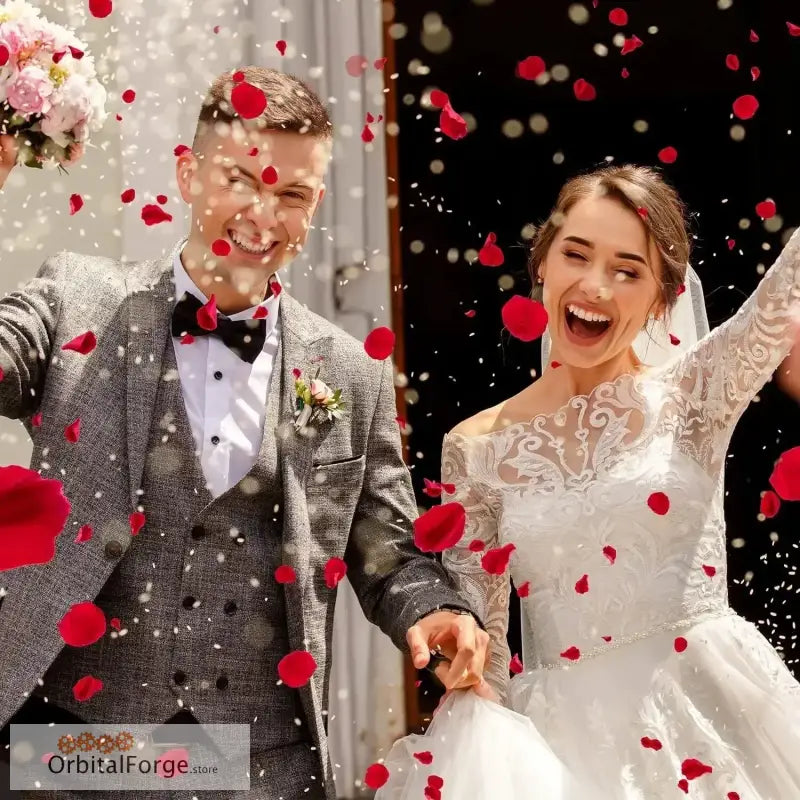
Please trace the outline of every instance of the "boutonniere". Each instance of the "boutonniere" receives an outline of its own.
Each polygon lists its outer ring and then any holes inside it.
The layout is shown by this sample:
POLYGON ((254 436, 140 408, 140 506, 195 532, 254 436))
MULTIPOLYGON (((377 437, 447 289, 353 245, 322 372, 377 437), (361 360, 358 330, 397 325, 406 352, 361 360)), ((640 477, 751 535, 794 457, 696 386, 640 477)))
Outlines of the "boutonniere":
POLYGON ((318 378, 320 372, 319 367, 312 379, 306 380, 299 369, 294 369, 296 404, 294 425, 297 431, 301 431, 311 424, 324 419, 339 419, 343 414, 344 403, 341 389, 334 389, 318 378))

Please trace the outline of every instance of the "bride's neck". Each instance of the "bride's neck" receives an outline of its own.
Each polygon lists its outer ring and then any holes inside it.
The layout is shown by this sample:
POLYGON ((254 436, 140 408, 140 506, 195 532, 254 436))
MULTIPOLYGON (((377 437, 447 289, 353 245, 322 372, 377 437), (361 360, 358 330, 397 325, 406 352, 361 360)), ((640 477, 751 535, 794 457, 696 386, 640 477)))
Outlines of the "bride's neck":
POLYGON ((631 350, 630 354, 625 354, 620 357, 590 368, 582 368, 563 363, 556 357, 551 357, 551 362, 544 371, 539 382, 547 385, 548 389, 563 396, 565 401, 574 396, 589 395, 600 384, 612 381, 625 374, 639 375, 647 369, 631 350), (553 362, 558 363, 557 367, 552 366, 553 362))

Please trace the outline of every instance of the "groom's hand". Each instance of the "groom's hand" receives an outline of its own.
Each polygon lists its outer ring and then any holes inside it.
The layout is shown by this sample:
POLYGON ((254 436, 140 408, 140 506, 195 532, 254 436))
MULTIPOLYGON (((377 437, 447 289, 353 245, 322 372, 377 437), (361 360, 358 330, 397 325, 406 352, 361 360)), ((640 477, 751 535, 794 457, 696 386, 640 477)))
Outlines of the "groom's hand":
POLYGON ((436 650, 449 659, 449 663, 443 662, 435 668, 435 673, 447 690, 465 688, 476 684, 481 680, 488 650, 489 635, 479 627, 474 617, 445 610, 440 610, 425 616, 409 629, 406 636, 414 665, 418 669, 424 668, 429 664, 432 650, 436 650))

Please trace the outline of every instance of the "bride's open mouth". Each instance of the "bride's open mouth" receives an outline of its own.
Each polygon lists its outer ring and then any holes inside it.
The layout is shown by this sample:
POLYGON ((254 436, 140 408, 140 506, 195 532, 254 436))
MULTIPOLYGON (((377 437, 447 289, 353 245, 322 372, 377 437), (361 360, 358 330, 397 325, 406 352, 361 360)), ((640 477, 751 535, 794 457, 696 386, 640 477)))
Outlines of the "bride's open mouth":
POLYGON ((568 338, 573 342, 583 346, 597 343, 606 335, 613 325, 613 321, 603 315, 588 313, 570 304, 565 310, 565 326, 568 338))

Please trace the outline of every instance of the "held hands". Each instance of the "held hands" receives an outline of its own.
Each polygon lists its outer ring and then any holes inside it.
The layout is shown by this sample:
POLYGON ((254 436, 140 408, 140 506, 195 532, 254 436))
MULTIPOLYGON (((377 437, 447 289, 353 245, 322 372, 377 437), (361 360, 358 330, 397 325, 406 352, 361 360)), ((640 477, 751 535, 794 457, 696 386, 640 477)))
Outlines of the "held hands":
POLYGON ((449 661, 442 661, 433 671, 447 690, 476 687, 481 683, 489 642, 489 635, 479 627, 472 615, 458 614, 442 609, 424 617, 409 629, 406 636, 414 665, 418 669, 426 667, 431 659, 431 651, 440 652, 449 661))

